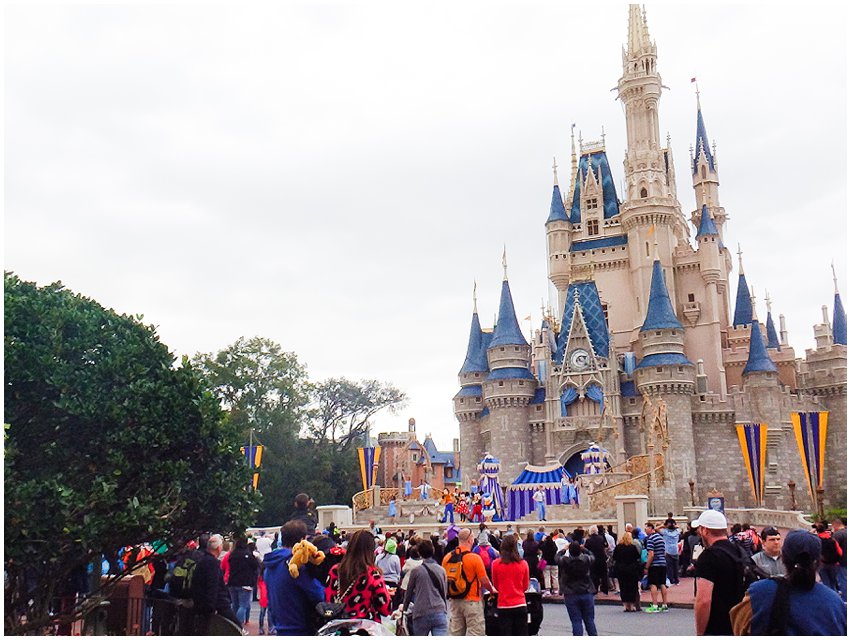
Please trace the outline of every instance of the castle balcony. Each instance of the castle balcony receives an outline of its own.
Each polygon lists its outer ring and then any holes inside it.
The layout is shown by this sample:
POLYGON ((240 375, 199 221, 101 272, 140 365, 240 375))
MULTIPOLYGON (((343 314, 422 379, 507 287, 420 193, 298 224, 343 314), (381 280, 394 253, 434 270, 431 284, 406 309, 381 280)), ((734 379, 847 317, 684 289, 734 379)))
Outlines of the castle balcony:
POLYGON ((686 302, 681 304, 681 314, 687 321, 691 327, 695 326, 700 316, 700 303, 696 301, 692 302, 686 302))

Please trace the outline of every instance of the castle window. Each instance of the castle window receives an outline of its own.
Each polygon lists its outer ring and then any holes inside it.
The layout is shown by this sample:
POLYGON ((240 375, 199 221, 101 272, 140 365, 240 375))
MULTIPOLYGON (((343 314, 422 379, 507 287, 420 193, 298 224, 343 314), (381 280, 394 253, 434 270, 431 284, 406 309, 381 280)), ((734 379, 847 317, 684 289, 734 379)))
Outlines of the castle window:
POLYGON ((662 332, 660 331, 656 331, 655 334, 657 336, 661 336, 662 334, 662 332))
POLYGON ((635 405, 636 403, 636 402, 635 398, 629 398, 629 405, 635 405))
POLYGON ((500 347, 500 351, 503 352, 505 351, 505 348, 504 347, 500 347))
POLYGON ((519 346, 515 346, 515 348, 514 348, 516 352, 519 352, 520 351, 520 347, 519 346))
POLYGON ((499 387, 503 387, 504 385, 504 381, 499 381, 498 384, 499 387))
POLYGON ((536 407, 536 411, 539 412, 542 410, 542 405, 537 405, 536 407))
POLYGON ((657 367, 656 370, 657 373, 662 373, 663 371, 662 367, 657 367))
POLYGON ((704 166, 701 166, 701 176, 704 180, 707 177, 706 168, 705 164, 704 166))
POLYGON ((418 454, 417 453, 413 453, 411 457, 412 462, 417 462, 418 458, 418 454))
POLYGON ((694 302, 695 300, 695 294, 691 293, 689 293, 688 296, 688 301, 690 302, 694 302))
POLYGON ((479 378, 480 376, 480 374, 479 373, 475 373, 474 376, 475 378, 479 378))
POLYGON ((460 404, 462 404, 462 406, 465 402, 465 401, 462 397, 460 400, 460 404))
POLYGON ((678 366, 678 372, 682 373, 684 370, 685 369, 681 366, 678 366))
POLYGON ((642 188, 640 191, 640 198, 647 198, 648 193, 646 188, 642 188))
POLYGON ((481 402, 481 397, 476 397, 475 400, 476 403, 481 402))
POLYGON ((587 221, 587 231, 588 235, 599 235, 599 221, 595 219, 587 221))
POLYGON ((596 210, 598 207, 598 202, 597 198, 590 198, 586 199, 586 209, 591 210, 596 210))
POLYGON ((525 382, 521 380, 519 383, 519 386, 525 386, 525 382))
POLYGON ((601 304, 605 320, 608 325, 609 320, 609 316, 608 312, 609 308, 608 303, 601 303, 601 304))
POLYGON ((645 249, 646 257, 649 257, 650 255, 650 247, 649 242, 645 242, 645 249))

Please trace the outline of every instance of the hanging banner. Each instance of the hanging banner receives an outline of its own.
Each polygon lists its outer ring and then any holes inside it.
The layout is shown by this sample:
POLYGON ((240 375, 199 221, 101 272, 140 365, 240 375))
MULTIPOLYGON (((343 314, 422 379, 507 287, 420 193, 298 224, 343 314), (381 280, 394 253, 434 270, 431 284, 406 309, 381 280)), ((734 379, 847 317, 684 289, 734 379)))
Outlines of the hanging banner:
POLYGON ((381 447, 365 447, 357 449, 360 466, 363 489, 365 491, 375 484, 377 479, 378 463, 380 457, 381 447))
POLYGON ((241 451, 245 458, 247 463, 250 468, 260 468, 264 446, 260 445, 255 445, 253 446, 245 446, 241 447, 241 451))
POLYGON ((765 482, 765 467, 767 432, 767 425, 763 423, 746 423, 736 425, 737 434, 741 448, 745 466, 757 506, 762 506, 765 482))
POLYGON ((823 478, 828 419, 828 411, 820 412, 796 412, 791 414, 793 429, 799 450, 810 496, 815 499, 817 490, 823 489, 823 478))

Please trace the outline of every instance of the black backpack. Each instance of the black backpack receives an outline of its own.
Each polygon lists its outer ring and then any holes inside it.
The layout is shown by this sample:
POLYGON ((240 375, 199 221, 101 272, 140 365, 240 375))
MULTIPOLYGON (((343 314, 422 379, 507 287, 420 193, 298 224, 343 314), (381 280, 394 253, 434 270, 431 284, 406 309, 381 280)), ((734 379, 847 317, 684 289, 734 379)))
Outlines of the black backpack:
POLYGON ((197 560, 194 554, 188 554, 175 565, 168 580, 169 588, 169 593, 175 597, 183 599, 187 599, 191 598, 191 586, 197 564, 197 560))
POLYGON ((765 571, 755 564, 752 557, 744 547, 735 543, 731 543, 735 551, 731 552, 728 548, 724 546, 714 545, 710 548, 716 548, 733 561, 741 577, 742 592, 739 599, 743 598, 751 584, 759 580, 769 578, 769 574, 765 571))
POLYGON ((841 556, 841 551, 837 542, 832 536, 829 537, 821 538, 821 559, 823 564, 836 564, 840 562, 841 556))

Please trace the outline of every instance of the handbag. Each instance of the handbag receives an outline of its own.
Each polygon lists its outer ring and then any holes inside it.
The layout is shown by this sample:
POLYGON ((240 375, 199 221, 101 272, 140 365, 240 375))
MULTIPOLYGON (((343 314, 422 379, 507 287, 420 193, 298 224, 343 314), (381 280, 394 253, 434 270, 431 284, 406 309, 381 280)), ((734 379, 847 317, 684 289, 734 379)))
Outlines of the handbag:
POLYGON ((321 626, 333 620, 345 618, 345 606, 344 601, 351 591, 356 581, 353 581, 342 596, 337 593, 332 601, 328 602, 321 602, 316 604, 315 611, 321 626))

